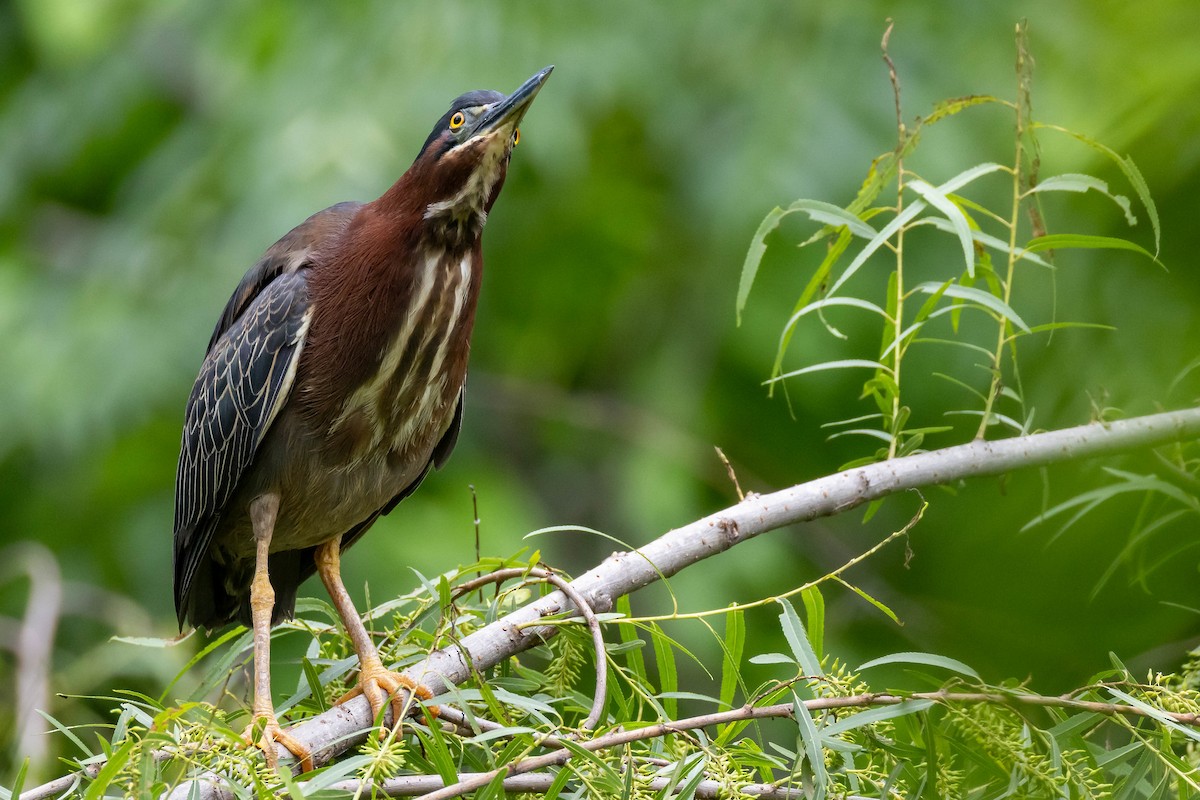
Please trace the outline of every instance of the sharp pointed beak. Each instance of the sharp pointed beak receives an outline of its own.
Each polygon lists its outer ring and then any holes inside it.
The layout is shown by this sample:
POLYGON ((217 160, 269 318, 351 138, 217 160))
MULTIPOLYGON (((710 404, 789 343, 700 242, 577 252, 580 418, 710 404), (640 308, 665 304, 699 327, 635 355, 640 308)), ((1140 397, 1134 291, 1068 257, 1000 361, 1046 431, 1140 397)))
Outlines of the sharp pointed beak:
POLYGON ((480 120, 477 128, 472 137, 485 135, 502 128, 515 129, 552 71, 554 67, 548 66, 530 78, 508 97, 494 104, 480 120))

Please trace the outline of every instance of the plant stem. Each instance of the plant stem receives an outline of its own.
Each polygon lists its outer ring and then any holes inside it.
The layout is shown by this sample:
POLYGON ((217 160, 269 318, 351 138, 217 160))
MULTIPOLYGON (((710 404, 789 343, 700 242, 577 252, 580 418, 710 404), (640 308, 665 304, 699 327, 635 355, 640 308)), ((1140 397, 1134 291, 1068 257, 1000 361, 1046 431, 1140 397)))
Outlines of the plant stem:
MULTIPOLYGON (((1024 141, 1030 107, 1029 83, 1031 78, 1031 68, 1025 44, 1026 23, 1018 23, 1016 30, 1018 96, 1015 105, 1015 154, 1012 175, 1012 202, 1008 227, 1009 231, 1006 278, 1003 284, 1003 301, 1010 307, 1017 255, 1017 242, 1020 208, 1023 193, 1024 165, 1025 156, 1024 141)), ((1006 318, 1000 317, 996 349, 992 359, 992 379, 975 439, 984 439, 994 406, 1001 389, 1003 352, 1010 335, 1010 323, 1006 318)))
MULTIPOLYGON (((901 412, 901 368, 903 353, 901 338, 903 331, 904 284, 903 277, 903 260, 905 227, 901 226, 896 234, 896 243, 894 249, 896 262, 894 315, 892 319, 894 344, 892 377, 894 384, 889 434, 888 459, 896 458, 901 432, 896 428, 901 412)), ((894 95, 898 140, 896 149, 897 193, 896 214, 901 214, 904 209, 904 168, 903 155, 908 135, 902 117, 900 84, 895 66, 888 52, 888 44, 894 24, 889 20, 881 44, 884 60, 887 65, 894 95)))

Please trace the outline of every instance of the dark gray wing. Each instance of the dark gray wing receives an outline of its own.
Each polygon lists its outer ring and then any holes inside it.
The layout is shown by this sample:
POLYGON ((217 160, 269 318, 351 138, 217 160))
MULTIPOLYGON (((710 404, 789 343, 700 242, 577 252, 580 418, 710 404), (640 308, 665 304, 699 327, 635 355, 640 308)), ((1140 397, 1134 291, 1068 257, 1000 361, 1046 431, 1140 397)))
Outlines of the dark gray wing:
POLYGON ((212 596, 218 589, 211 580, 195 581, 199 570, 211 570, 208 551, 226 505, 252 460, 262 439, 289 395, 311 316, 305 275, 312 256, 342 230, 360 205, 345 202, 315 214, 272 246, 245 276, 225 306, 188 401, 177 472, 174 533, 175 601, 179 621, 210 626, 224 622, 228 611, 217 611, 229 601, 212 596))
POLYGON ((282 274, 253 299, 241 316, 221 334, 206 357, 187 404, 176 483, 175 534, 175 596, 177 611, 182 623, 196 570, 206 556, 221 512, 254 456, 258 446, 290 392, 311 315, 304 272, 282 274))

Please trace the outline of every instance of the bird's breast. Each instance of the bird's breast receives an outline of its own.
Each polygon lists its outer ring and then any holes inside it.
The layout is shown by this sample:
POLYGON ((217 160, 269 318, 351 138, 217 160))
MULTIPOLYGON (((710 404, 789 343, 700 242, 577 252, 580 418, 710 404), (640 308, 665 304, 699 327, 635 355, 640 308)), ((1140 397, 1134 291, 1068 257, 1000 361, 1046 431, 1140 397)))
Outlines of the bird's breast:
POLYGON ((350 469, 366 461, 386 460, 402 471, 408 463, 422 469, 430 451, 450 423, 466 372, 466 361, 478 282, 473 252, 459 253, 431 252, 417 265, 409 294, 400 304, 392 324, 378 343, 375 355, 378 366, 347 397, 329 427, 329 460, 350 469))

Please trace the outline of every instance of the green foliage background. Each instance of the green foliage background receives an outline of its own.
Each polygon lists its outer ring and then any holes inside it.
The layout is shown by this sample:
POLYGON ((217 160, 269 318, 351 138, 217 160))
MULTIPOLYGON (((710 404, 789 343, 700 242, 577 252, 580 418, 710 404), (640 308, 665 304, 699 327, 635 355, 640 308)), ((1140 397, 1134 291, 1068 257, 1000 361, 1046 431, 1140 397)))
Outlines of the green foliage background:
MULTIPOLYGON (((403 171, 448 100, 470 87, 509 90, 546 63, 558 68, 531 114, 485 238, 487 273, 477 327, 466 426, 455 459, 346 558, 346 582, 379 600, 410 588, 415 568, 428 576, 475 559, 470 491, 478 492, 484 552, 508 554, 536 527, 580 523, 636 544, 737 499, 711 446, 722 446, 746 489, 766 490, 822 475, 863 452, 857 442, 825 442, 819 423, 848 416, 862 376, 827 373, 768 400, 765 389, 780 329, 818 256, 789 250, 811 229, 790 222, 773 238, 740 329, 732 314, 740 264, 749 238, 768 209, 801 196, 849 202, 870 158, 893 147, 896 131, 878 42, 888 15, 898 22, 892 43, 909 119, 944 98, 980 92, 1013 97, 1013 22, 1028 16, 1035 59, 1034 115, 1092 135, 1138 161, 1162 214, 1165 273, 1129 254, 1066 254, 1051 293, 1025 299, 1044 316, 1118 325, 1118 332, 1070 331, 1024 350, 1026 385, 1043 428, 1084 422, 1105 406, 1136 414, 1195 401, 1187 386, 1167 391, 1200 342, 1194 199, 1200 170, 1200 8, 1191 0, 1001 4, 939 2, 570 4, 428 3, 159 3, 134 0, 19 0, 0 8, 0 542, 42 541, 58 558, 66 585, 50 686, 72 696, 165 685, 187 655, 107 642, 109 635, 171 636, 170 549, 172 485, 182 407, 216 315, 237 280, 263 249, 307 214, 341 199, 376 197, 403 171)), ((852 661, 904 648, 939 652, 971 664, 987 679, 1026 678, 1047 694, 1070 689, 1107 665, 1112 650, 1137 670, 1174 668, 1197 639, 1195 523, 1186 520, 1092 591, 1125 546, 1136 502, 1112 504, 1052 541, 1053 526, 1016 533, 1042 507, 1096 482, 1098 466, 968 485, 937 497, 911 539, 911 564, 897 548, 860 567, 852 578, 899 613, 901 628, 849 593, 828 592, 826 643, 852 661)), ((901 498, 864 525, 854 516, 775 533, 672 581, 686 610, 779 593, 833 568, 902 525, 916 509, 901 498)), ((1010 118, 984 110, 964 124, 941 126, 923 146, 921 174, 942 180, 970 163, 1011 158, 1010 118)), ((610 542, 567 534, 537 540, 549 564, 578 572, 613 548, 610 542)), ((1128 236, 1117 208, 1070 198, 1049 205, 1082 232, 1128 236)), ((1083 170, 1120 184, 1120 174, 1084 149, 1046 145, 1047 174, 1083 170)), ((0 615, 24 617, 27 591, 11 550, 0 590, 0 615)), ((105 719, 105 705, 56 699, 53 715, 73 725, 105 719)), ((810 361, 829 358, 830 339, 815 328, 797 333, 791 352, 810 361)), ((914 408, 954 408, 945 387, 927 379, 912 385, 914 408)), ((748 616, 750 651, 772 649, 776 612, 748 616)), ((0 654, 0 731, 11 726, 13 660, 0 654)), ((678 633, 719 664, 719 650, 702 630, 678 633)), ((634 598, 634 611, 666 610, 661 590, 634 598)), ((279 669, 277 685, 295 685, 295 670, 279 669)), ((1151 246, 1146 222, 1131 237, 1151 246)))

